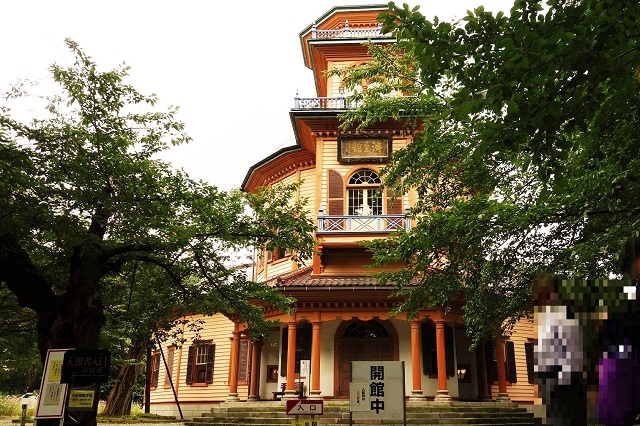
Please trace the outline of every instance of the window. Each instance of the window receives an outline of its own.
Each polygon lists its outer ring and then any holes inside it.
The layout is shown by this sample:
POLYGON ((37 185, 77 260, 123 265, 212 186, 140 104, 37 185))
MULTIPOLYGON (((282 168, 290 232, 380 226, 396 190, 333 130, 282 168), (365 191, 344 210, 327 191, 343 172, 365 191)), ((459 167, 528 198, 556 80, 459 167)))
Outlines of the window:
MULTIPOLYGON (((434 323, 430 321, 426 321, 421 324, 422 358, 423 356, 423 374, 428 375, 437 375, 438 370, 437 365, 437 355, 436 332, 436 328, 434 323)), ((446 374, 450 377, 456 375, 456 370, 454 360, 454 348, 453 329, 445 324, 445 347, 446 369, 446 374)))
POLYGON ((269 383, 277 383, 278 379, 278 365, 267 365, 267 377, 266 382, 269 383))
MULTIPOLYGON (((300 360, 307 360, 311 359, 312 331, 312 327, 310 323, 305 323, 297 326, 296 333, 296 344, 295 367, 295 372, 300 374, 300 360)), ((287 368, 288 342, 288 330, 286 327, 282 329, 281 365, 281 377, 286 377, 287 368)))
POLYGON ((167 369, 169 371, 165 374, 164 387, 167 388, 171 387, 171 379, 173 371, 174 357, 175 351, 175 347, 170 347, 168 348, 167 357, 167 369))
POLYGON ((348 182, 348 215, 362 215, 369 216, 382 214, 382 193, 380 189, 381 181, 380 177, 372 170, 364 169, 358 171, 352 175, 348 182))
POLYGON ((161 353, 157 352, 152 355, 151 362, 151 388, 157 388, 158 384, 159 371, 160 365, 160 354, 161 353))
POLYGON ((270 261, 276 261, 282 259, 286 257, 290 257, 291 255, 291 250, 277 247, 270 253, 272 253, 270 261))
POLYGON ((343 334, 343 338, 364 338, 368 339, 379 338, 391 338, 387 329, 379 322, 374 320, 370 320, 365 322, 361 321, 354 321, 347 327, 343 334))
POLYGON ((186 382, 188 384, 194 384, 198 383, 207 384, 213 383, 213 372, 215 349, 215 345, 209 344, 199 344, 189 347, 189 351, 187 367, 186 382))
MULTIPOLYGON (((506 380, 511 383, 517 383, 517 377, 515 357, 515 347, 514 342, 510 341, 504 342, 505 360, 504 365, 500 368, 504 368, 506 380)), ((487 341, 485 344, 486 351, 487 371, 489 381, 494 382, 498 381, 498 369, 496 347, 495 343, 492 341, 487 341)))

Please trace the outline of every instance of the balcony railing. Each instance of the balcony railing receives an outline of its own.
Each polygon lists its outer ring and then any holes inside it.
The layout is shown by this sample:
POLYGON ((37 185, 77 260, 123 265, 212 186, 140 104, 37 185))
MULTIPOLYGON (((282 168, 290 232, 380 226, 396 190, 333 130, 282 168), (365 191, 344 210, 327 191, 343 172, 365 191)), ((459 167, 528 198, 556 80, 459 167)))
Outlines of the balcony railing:
POLYGON ((296 97, 294 98, 295 104, 294 109, 301 109, 305 110, 316 109, 356 109, 361 105, 361 101, 351 101, 347 98, 343 96, 337 97, 324 97, 304 98, 296 97))
POLYGON ((331 30, 318 30, 316 25, 314 24, 312 28, 312 38, 317 39, 353 38, 361 38, 365 39, 383 37, 390 37, 390 35, 382 33, 382 24, 380 23, 375 27, 351 29, 348 22, 346 20, 344 28, 331 30))
POLYGON ((372 215, 366 216, 362 215, 324 215, 321 209, 318 216, 318 233, 347 233, 351 232, 366 233, 387 233, 403 229, 410 230, 411 222, 409 218, 403 214, 377 215, 372 215))

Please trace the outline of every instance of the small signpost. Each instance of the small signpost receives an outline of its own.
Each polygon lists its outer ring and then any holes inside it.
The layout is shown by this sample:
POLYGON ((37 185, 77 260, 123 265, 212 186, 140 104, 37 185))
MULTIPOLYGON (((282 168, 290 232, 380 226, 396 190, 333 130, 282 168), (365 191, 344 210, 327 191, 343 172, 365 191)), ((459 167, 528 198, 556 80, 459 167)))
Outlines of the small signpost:
POLYGON ((35 417, 36 423, 40 420, 47 419, 59 419, 63 417, 67 391, 67 384, 61 384, 61 377, 64 355, 67 349, 53 349, 48 351, 46 359, 40 388, 35 417))
POLYGON ((323 415, 323 400, 298 399, 294 400, 286 400, 286 414, 296 416, 292 422, 292 426, 318 426, 319 422, 315 418, 316 415, 323 415), (310 418, 299 419, 299 416, 310 416, 310 418))
POLYGON ((110 353, 106 350, 69 350, 65 352, 61 367, 60 382, 68 384, 64 421, 65 425, 82 425, 96 419, 99 396, 99 384, 107 380, 109 375, 110 359, 110 353))
POLYGON ((108 379, 110 363, 110 353, 106 350, 67 350, 64 355, 64 359, 62 367, 61 383, 90 384, 107 381, 108 379))
POLYGON ((401 420, 406 426, 405 403, 404 368, 404 361, 351 361, 350 401, 350 414, 352 418, 354 414, 360 419, 401 420))

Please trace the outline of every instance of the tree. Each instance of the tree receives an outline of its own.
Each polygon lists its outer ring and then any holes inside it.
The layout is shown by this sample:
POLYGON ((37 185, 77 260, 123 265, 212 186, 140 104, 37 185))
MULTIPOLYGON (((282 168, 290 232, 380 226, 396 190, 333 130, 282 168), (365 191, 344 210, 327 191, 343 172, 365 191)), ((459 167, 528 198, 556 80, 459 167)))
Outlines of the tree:
MULTIPOLYGON (((134 297, 146 296, 134 303, 163 303, 153 311, 161 315, 168 304, 197 300, 202 313, 221 312, 247 322, 256 336, 268 328, 259 308, 249 302, 259 298, 287 310, 291 301, 268 288, 238 276, 231 254, 249 246, 294 248, 300 258, 310 258, 313 249, 312 226, 301 205, 290 204, 289 187, 266 189, 254 195, 237 191, 223 192, 201 181, 197 182, 154 157, 169 146, 189 141, 183 125, 175 119, 177 107, 164 112, 154 111, 155 96, 144 96, 125 82, 129 70, 125 66, 105 73, 70 39, 66 43, 76 59, 68 69, 55 64, 50 68, 55 82, 61 86, 60 94, 44 97, 43 116, 26 123, 13 118, 6 106, 0 112, 0 282, 15 295, 20 306, 31 309, 37 316, 38 347, 43 361, 48 348, 97 348, 106 313, 117 315, 123 289, 128 289, 136 267, 144 270, 144 280, 136 279, 134 297)), ((27 94, 23 87, 16 86, 7 95, 9 101, 27 94)), ((183 313, 177 308, 172 315, 183 313)))
POLYGON ((448 301, 462 294, 465 299, 465 319, 474 338, 506 332, 532 308, 531 284, 539 276, 601 278, 616 274, 631 277, 625 246, 640 235, 640 220, 637 197, 640 181, 639 145, 640 119, 640 41, 637 24, 640 17, 640 4, 635 1, 601 0, 549 0, 544 8, 540 0, 517 1, 508 16, 485 11, 482 7, 469 12, 462 21, 450 23, 424 17, 417 9, 390 3, 390 11, 379 16, 385 30, 396 34, 399 46, 389 49, 373 48, 374 61, 362 67, 336 71, 350 88, 364 79, 375 82, 366 93, 356 93, 365 103, 360 110, 344 114, 344 126, 361 126, 387 118, 406 120, 407 127, 426 122, 412 144, 395 155, 385 172, 385 182, 403 191, 416 190, 419 200, 411 213, 418 219, 415 229, 370 245, 378 262, 405 260, 408 269, 382 277, 397 282, 397 292, 409 297, 401 308, 413 312, 422 305, 448 305, 448 301), (405 100, 390 96, 396 90, 405 94, 405 100), (414 280, 421 284, 415 289, 405 285, 414 280))
POLYGON ((19 394, 38 387, 42 370, 36 343, 36 317, 31 310, 19 307, 15 296, 5 288, 0 288, 0 317, 4 319, 0 324, 0 367, 2 372, 0 376, 0 388, 5 393, 19 394))

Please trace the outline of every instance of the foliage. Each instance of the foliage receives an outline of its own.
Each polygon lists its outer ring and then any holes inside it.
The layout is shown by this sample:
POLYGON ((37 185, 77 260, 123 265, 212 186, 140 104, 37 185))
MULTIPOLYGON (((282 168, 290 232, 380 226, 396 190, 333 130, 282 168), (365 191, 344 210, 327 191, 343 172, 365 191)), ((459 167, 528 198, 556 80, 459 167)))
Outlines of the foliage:
POLYGON ((0 288, 0 318, 4 319, 0 323, 0 388, 3 392, 18 393, 39 388, 42 369, 37 348, 36 323, 36 317, 30 309, 20 308, 14 295, 5 288, 0 288))
MULTIPOLYGON (((189 140, 182 123, 176 120, 177 107, 161 112, 154 110, 155 96, 144 96, 124 82, 129 72, 125 66, 105 73, 71 40, 66 41, 76 60, 72 67, 51 66, 54 81, 60 85, 61 93, 42 98, 45 102, 43 115, 26 123, 12 117, 7 106, 0 111, 0 282, 16 295, 19 304, 36 312, 40 354, 53 347, 96 348, 100 331, 107 318, 116 322, 128 317, 121 330, 132 338, 149 332, 150 323, 161 329, 160 318, 168 321, 188 311, 221 312, 249 323, 258 334, 267 327, 259 309, 249 302, 256 297, 286 309, 291 302, 264 286, 248 281, 235 267, 231 254, 252 246, 295 247, 302 257, 309 257, 314 247, 310 234, 313 227, 302 206, 282 203, 286 190, 266 190, 260 196, 271 200, 270 206, 251 211, 251 204, 256 198, 237 191, 223 192, 208 184, 190 179, 186 173, 156 159, 156 153, 189 140)), ((27 95, 19 86, 7 94, 8 101, 27 95)))
MULTIPOLYGON (((0 417, 13 417, 20 418, 22 415, 22 408, 21 399, 22 395, 12 395, 8 394, 4 395, 0 394, 0 417)), ((26 415, 31 419, 35 413, 35 409, 27 409, 26 415)))
POLYGON ((410 297, 401 308, 413 312, 420 306, 446 305, 460 294, 465 298, 465 320, 476 340, 483 335, 509 331, 512 324, 531 310, 531 282, 542 275, 600 278, 630 270, 623 250, 630 239, 639 237, 640 219, 636 195, 640 189, 639 137, 640 125, 640 41, 637 24, 640 19, 640 3, 633 1, 605 0, 550 0, 516 1, 509 15, 493 14, 479 7, 457 23, 426 19, 417 9, 390 3, 390 11, 379 16, 385 30, 397 34, 398 46, 385 50, 373 48, 374 61, 360 68, 336 71, 351 89, 363 79, 387 82, 363 94, 364 108, 343 116, 345 128, 390 118, 425 124, 410 146, 396 154, 384 172, 386 184, 397 183, 402 191, 415 191, 418 201, 411 212, 417 220, 414 230, 371 245, 378 263, 404 259, 409 269, 382 277, 397 282, 399 293, 410 297), (391 91, 400 89, 409 101, 397 101, 391 91), (417 102, 413 108, 401 108, 402 102, 417 102), (418 280, 417 288, 406 285, 418 280))

